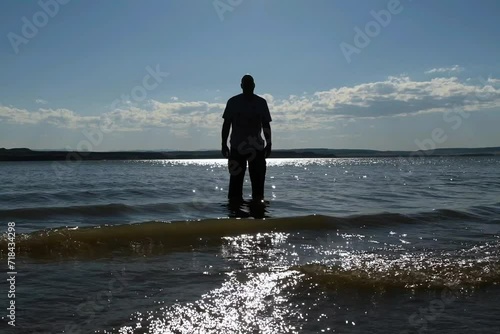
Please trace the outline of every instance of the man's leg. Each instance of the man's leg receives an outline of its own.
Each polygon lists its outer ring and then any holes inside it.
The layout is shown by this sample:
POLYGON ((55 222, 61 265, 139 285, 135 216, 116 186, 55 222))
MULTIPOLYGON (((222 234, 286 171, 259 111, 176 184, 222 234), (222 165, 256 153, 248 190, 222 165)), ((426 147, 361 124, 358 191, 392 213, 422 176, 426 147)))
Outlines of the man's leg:
POLYGON ((230 179, 228 195, 228 199, 234 201, 241 201, 243 198, 243 187, 244 177, 246 169, 246 158, 240 154, 235 150, 231 149, 231 153, 228 162, 228 167, 230 174, 230 179))
POLYGON ((252 185, 252 199, 257 201, 264 200, 264 188, 266 169, 266 164, 265 155, 264 151, 257 151, 255 156, 253 160, 249 162, 249 172, 252 185))

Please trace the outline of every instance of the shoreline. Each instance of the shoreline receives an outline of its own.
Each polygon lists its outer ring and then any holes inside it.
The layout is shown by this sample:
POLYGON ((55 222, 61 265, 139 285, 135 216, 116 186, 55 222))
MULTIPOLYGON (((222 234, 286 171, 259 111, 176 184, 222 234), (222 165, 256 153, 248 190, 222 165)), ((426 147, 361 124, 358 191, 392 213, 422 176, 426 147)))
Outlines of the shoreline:
MULTIPOLYGON (((217 150, 197 151, 127 151, 105 152, 53 151, 38 151, 25 148, 5 149, 0 147, 0 161, 77 161, 86 160, 90 161, 105 160, 166 160, 189 159, 223 159, 221 152, 217 150)), ((500 147, 492 147, 488 148, 462 148, 440 149, 421 151, 385 151, 354 149, 281 149, 273 150, 270 158, 393 158, 400 157, 404 158, 419 157, 496 156, 500 156, 500 147)))

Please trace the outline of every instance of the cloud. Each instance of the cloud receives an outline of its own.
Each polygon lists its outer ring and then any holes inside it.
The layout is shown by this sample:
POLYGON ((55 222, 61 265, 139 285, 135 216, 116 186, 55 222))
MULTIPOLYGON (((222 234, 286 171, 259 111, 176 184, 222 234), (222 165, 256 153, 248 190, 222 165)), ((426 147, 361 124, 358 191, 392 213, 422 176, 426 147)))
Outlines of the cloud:
POLYGON ((123 107, 104 114, 105 118, 116 126, 116 130, 140 130, 146 128, 169 128, 178 131, 195 127, 198 128, 214 128, 220 126, 221 117, 225 104, 201 101, 181 102, 163 102, 151 100, 141 107, 123 107))
POLYGON ((465 69, 462 67, 458 65, 454 65, 450 67, 434 68, 424 72, 426 73, 424 74, 451 74, 463 72, 465 69))
POLYGON ((36 99, 35 102, 37 104, 44 104, 42 105, 48 104, 48 101, 41 99, 36 99))
MULTIPOLYGON (((268 102, 272 114, 274 127, 278 130, 299 130, 332 129, 337 121, 344 119, 404 116, 434 112, 443 112, 459 109, 473 111, 500 106, 500 91, 490 83, 497 79, 492 79, 487 83, 478 83, 464 82, 455 77, 444 77, 421 81, 416 81, 407 76, 394 76, 381 81, 337 88, 306 95, 292 95, 280 100, 270 94, 261 94, 268 102)), ((134 124, 139 127, 167 127, 175 129, 200 128, 216 130, 220 127, 221 117, 225 104, 200 101, 184 102, 170 102, 150 101, 148 108, 140 108, 124 110, 118 110, 114 112, 118 124, 134 124)))
POLYGON ((491 84, 496 78, 484 83, 474 84, 470 82, 466 83, 455 77, 444 77, 421 81, 416 81, 407 76, 390 77, 383 81, 359 84, 354 86, 335 88, 330 90, 317 92, 311 95, 297 96, 291 96, 283 100, 275 100, 272 106, 273 117, 283 129, 325 129, 332 128, 337 120, 343 119, 358 118, 401 117, 423 113, 451 111, 461 109, 468 111, 474 111, 491 108, 500 107, 500 91, 491 84))
POLYGON ((76 129, 85 127, 89 125, 96 124, 99 120, 99 116, 81 116, 70 110, 66 109, 47 109, 41 108, 33 112, 26 110, 12 107, 2 106, 0 104, 0 121, 15 124, 35 124, 46 123, 62 128, 76 129))
MULTIPOLYGON (((429 80, 417 81, 407 76, 392 76, 381 81, 341 87, 309 94, 293 95, 281 99, 269 94, 261 94, 268 102, 273 119, 273 129, 279 131, 333 129, 342 122, 352 119, 390 117, 403 117, 426 113, 446 112, 455 110, 476 111, 500 107, 500 96, 499 79, 491 78, 487 80, 461 80, 456 77, 437 77, 429 80)), ((151 128, 164 128, 174 133, 186 133, 191 129, 204 129, 211 132, 220 130, 225 103, 201 101, 171 101, 166 102, 150 100, 140 105, 124 105, 98 116, 83 116, 67 109, 46 109, 42 108, 32 112, 19 108, 0 106, 0 121, 21 124, 34 124, 45 123, 60 127, 74 129, 97 126, 103 119, 112 124, 115 131, 140 131, 151 128)))
POLYGON ((374 117, 392 115, 413 114, 431 109, 440 108, 448 109, 466 107, 478 109, 498 106, 500 101, 500 90, 490 85, 482 85, 466 84, 455 77, 447 78, 436 78, 426 81, 415 81, 406 75, 398 77, 389 77, 386 81, 362 84, 351 87, 344 87, 314 94, 316 98, 313 102, 313 108, 322 112, 332 112, 338 115, 362 117, 374 117))

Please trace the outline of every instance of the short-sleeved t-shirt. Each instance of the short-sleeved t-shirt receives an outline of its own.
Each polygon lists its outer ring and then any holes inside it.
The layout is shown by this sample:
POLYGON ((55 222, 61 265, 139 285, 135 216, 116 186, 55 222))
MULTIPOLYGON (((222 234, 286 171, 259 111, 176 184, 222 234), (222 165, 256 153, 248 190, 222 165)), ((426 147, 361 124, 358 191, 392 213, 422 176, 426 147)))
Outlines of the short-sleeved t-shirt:
POLYGON ((258 143, 258 145, 263 147, 264 143, 261 133, 262 133, 262 124, 267 123, 272 121, 267 103, 265 99, 254 94, 252 99, 248 99, 244 94, 240 94, 229 99, 222 117, 226 120, 231 121, 232 128, 230 142, 232 147, 238 148, 243 143, 258 143))

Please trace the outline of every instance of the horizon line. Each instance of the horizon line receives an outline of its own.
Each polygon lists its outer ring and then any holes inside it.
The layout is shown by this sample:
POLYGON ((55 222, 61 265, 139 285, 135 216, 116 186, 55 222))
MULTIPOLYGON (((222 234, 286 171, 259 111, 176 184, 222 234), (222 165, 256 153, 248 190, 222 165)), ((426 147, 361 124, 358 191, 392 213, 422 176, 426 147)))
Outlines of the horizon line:
MULTIPOLYGON (((367 151, 390 152, 412 152, 425 151, 448 150, 457 150, 494 149, 500 149, 500 146, 482 146, 478 147, 436 147, 438 148, 424 150, 420 149, 415 150, 397 149, 381 149, 359 148, 327 148, 323 147, 285 148, 273 148, 273 151, 281 151, 304 150, 349 150, 353 151, 358 150, 367 151)), ((20 150, 41 151, 64 152, 94 152, 98 153, 115 152, 191 152, 214 151, 219 151, 221 150, 216 148, 189 150, 175 149, 146 149, 124 150, 91 151, 84 151, 61 149, 33 149, 26 147, 11 147, 13 148, 0 147, 0 150, 20 150)))

